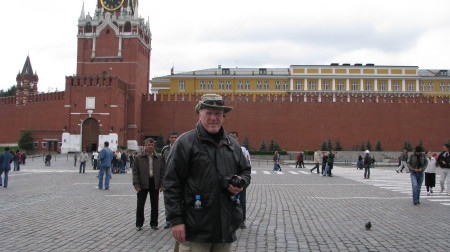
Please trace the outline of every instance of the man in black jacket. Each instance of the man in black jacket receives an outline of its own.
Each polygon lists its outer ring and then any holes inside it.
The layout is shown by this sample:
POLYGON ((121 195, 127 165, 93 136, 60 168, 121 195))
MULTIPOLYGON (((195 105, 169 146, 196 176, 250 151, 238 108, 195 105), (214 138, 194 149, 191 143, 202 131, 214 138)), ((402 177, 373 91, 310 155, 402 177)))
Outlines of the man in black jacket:
POLYGON ((450 151, 449 153, 450 148, 450 144, 444 144, 443 148, 443 152, 441 152, 438 158, 437 162, 440 167, 441 167, 440 184, 440 189, 441 187, 440 193, 444 193, 444 188, 445 180, 447 180, 447 195, 450 196, 450 192, 449 188, 450 184, 450 151))
POLYGON ((231 251, 231 243, 236 241, 236 232, 243 220, 242 209, 239 202, 234 196, 250 184, 250 178, 251 168, 243 154, 239 144, 234 138, 228 136, 222 126, 226 112, 232 111, 232 107, 225 106, 223 99, 220 95, 212 94, 204 94, 195 109, 200 118, 195 129, 181 135, 173 145, 168 157, 166 174, 164 182, 164 195, 167 220, 172 224, 172 235, 180 244, 180 251, 231 251))

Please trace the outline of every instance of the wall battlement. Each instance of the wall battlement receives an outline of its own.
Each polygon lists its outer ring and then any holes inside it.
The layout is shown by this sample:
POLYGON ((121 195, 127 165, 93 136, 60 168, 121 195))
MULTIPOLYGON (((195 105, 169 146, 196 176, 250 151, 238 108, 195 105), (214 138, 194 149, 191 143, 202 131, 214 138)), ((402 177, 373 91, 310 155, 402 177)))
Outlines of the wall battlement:
POLYGON ((125 90, 126 90, 127 83, 118 77, 116 76, 108 76, 92 75, 86 76, 84 75, 80 76, 76 75, 78 76, 66 76, 66 91, 69 87, 74 88, 98 88, 111 87, 117 85, 120 89, 125 90))

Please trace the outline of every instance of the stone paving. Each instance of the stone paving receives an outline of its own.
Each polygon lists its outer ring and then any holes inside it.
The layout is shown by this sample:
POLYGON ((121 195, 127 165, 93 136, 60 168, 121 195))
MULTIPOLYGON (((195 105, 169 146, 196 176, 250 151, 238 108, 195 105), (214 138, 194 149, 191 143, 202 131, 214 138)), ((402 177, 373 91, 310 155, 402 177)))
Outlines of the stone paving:
MULTIPOLYGON (((306 169, 295 169, 293 165, 284 165, 282 172, 272 172, 272 166, 262 162, 253 162, 252 183, 247 192, 247 229, 237 231, 238 240, 232 246, 234 251, 450 251, 450 205, 450 197, 439 195, 427 197, 422 196, 420 205, 414 206, 410 195, 409 174, 395 174, 395 168, 373 168, 370 180, 362 180, 362 172, 352 167, 334 167, 334 177, 325 177, 311 173, 306 169), (373 226, 370 231, 365 231, 364 224, 370 220, 373 226)), ((135 230, 135 217, 136 197, 131 182, 131 174, 113 174, 110 191, 95 189, 97 182, 96 173, 89 164, 86 174, 79 174, 70 157, 58 155, 50 167, 45 167, 42 159, 29 159, 19 172, 11 171, 8 189, 0 188, 0 236, 2 240, 0 251, 173 251, 174 241, 169 230, 164 230, 164 207, 162 193, 160 199, 159 231, 149 228, 149 200, 146 207, 146 225, 141 232, 135 230)))

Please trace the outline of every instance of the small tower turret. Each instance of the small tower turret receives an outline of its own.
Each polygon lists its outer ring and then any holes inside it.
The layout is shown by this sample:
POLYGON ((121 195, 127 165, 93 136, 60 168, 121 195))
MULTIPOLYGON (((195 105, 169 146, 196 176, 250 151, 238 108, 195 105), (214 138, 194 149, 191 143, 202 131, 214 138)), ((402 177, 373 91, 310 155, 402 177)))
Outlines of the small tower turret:
POLYGON ((17 85, 16 90, 16 105, 26 105, 28 100, 28 95, 33 94, 37 94, 38 92, 37 87, 38 81, 39 79, 37 74, 32 72, 34 71, 33 70, 31 64, 30 58, 28 55, 21 73, 20 70, 16 78, 17 85))

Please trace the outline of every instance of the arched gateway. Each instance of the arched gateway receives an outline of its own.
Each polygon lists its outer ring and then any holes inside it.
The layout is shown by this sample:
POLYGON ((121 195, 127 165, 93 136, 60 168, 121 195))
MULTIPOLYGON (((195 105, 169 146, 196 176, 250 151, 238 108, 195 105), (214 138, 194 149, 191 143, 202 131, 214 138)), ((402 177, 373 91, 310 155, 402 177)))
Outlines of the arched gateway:
POLYGON ((83 122, 82 131, 82 150, 84 149, 88 152, 93 152, 91 151, 97 150, 98 146, 99 133, 99 124, 97 120, 93 118, 88 118, 83 122))

